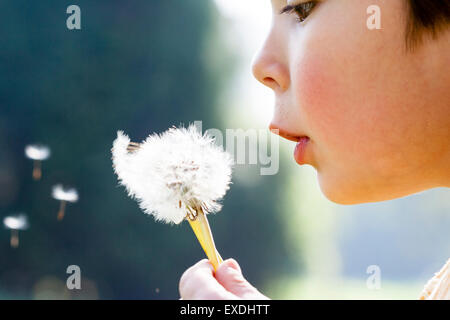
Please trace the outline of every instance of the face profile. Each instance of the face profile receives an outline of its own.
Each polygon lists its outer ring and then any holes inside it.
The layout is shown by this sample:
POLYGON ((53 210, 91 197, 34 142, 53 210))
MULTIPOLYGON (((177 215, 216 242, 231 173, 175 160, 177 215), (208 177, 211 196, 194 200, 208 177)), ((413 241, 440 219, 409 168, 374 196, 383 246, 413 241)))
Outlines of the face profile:
POLYGON ((409 9, 404 1, 377 1, 381 14, 381 29, 366 27, 367 11, 374 1, 289 1, 273 0, 272 5, 273 15, 272 26, 253 62, 254 77, 275 93, 274 115, 270 127, 279 130, 280 136, 298 142, 307 137, 307 145, 295 151, 297 163, 312 165, 317 171, 321 190, 329 200, 341 204, 351 204, 389 200, 431 188, 450 185, 450 151, 448 147, 450 122, 449 112, 450 96, 450 74, 444 71, 450 56, 450 33, 447 28, 435 37, 425 32, 413 47, 411 37, 418 37, 410 19, 409 9))

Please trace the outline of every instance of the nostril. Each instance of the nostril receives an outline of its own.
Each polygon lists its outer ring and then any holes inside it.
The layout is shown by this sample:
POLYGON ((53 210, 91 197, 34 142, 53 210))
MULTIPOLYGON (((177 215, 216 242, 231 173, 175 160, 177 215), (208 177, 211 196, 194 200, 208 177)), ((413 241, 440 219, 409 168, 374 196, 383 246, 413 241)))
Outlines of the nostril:
POLYGON ((277 61, 276 57, 269 55, 266 54, 258 56, 258 57, 252 66, 252 71, 254 76, 259 82, 275 91, 283 90, 282 91, 287 89, 289 85, 289 71, 287 67, 283 64, 277 61))
POLYGON ((263 77, 263 83, 267 86, 273 89, 274 89, 277 84, 275 80, 273 78, 269 77, 265 77, 264 79, 263 77))

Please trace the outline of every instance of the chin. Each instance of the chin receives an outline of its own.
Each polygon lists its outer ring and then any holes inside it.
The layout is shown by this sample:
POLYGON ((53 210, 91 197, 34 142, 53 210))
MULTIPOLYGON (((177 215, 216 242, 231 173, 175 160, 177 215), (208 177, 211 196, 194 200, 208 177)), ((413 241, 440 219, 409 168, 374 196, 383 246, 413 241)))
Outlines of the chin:
POLYGON ((379 202, 394 199, 400 196, 389 192, 383 192, 372 186, 365 185, 362 183, 349 183, 352 178, 338 179, 327 179, 325 175, 318 174, 320 188, 325 197, 332 202, 342 205, 351 205, 375 202, 379 202))

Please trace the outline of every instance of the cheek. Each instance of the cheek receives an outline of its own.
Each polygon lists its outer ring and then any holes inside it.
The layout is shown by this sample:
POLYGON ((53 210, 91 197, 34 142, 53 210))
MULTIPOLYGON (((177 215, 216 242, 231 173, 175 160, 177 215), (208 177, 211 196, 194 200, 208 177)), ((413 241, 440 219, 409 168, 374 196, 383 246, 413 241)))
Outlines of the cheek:
POLYGON ((402 160, 401 143, 396 137, 402 136, 394 131, 401 128, 395 125, 396 114, 388 97, 382 96, 374 97, 369 93, 372 86, 368 72, 362 68, 356 69, 351 67, 351 62, 347 62, 344 56, 335 55, 331 57, 312 52, 299 59, 295 66, 296 73, 292 76, 294 90, 295 102, 301 116, 306 132, 309 132, 314 143, 314 154, 315 166, 322 178, 339 184, 339 188, 344 188, 345 181, 362 182, 373 181, 376 176, 380 177, 388 172, 387 168, 394 168, 393 164, 402 160))
POLYGON ((331 158, 333 160, 343 154, 344 148, 347 152, 361 148, 360 137, 355 136, 355 132, 360 132, 367 123, 357 110, 362 107, 356 100, 361 100, 357 92, 352 92, 351 83, 344 84, 342 80, 345 76, 340 66, 329 59, 316 54, 309 54, 300 60, 295 67, 296 74, 293 78, 293 85, 295 89, 295 99, 307 131, 311 133, 311 138, 317 142, 318 156, 323 156, 322 162, 331 158))
POLYGON ((339 121, 339 116, 343 110, 339 110, 340 104, 336 102, 341 100, 338 90, 336 90, 334 78, 336 80, 335 70, 321 58, 316 56, 305 56, 294 66, 296 73, 293 79, 293 85, 295 92, 295 96, 296 104, 305 120, 305 124, 310 132, 319 135, 311 138, 322 139, 331 135, 329 133, 334 131, 339 121))

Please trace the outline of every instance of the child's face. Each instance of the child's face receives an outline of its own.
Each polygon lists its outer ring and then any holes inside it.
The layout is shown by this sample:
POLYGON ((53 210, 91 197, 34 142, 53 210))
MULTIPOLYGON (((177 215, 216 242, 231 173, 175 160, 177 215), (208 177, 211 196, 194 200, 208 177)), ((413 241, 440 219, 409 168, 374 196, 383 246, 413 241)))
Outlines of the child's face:
MULTIPOLYGON (((255 59, 253 69, 256 78, 275 91, 276 103, 271 126, 296 136, 306 136, 310 138, 305 154, 306 162, 317 169, 319 181, 322 191, 331 201, 347 204, 387 200, 434 187, 449 185, 450 159, 448 144, 450 137, 450 73, 448 69, 450 50, 450 32, 443 34, 436 40, 425 41, 414 53, 405 51, 406 0, 330 0, 320 1, 303 23, 299 22, 295 13, 279 15, 279 11, 287 4, 285 0, 272 0, 273 18, 271 29, 264 44, 255 59), (368 30, 366 23, 370 15, 365 10, 374 3, 381 8, 381 30, 368 30)), ((297 4, 303 0, 296 0, 289 3, 297 4)))

